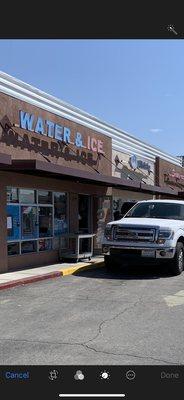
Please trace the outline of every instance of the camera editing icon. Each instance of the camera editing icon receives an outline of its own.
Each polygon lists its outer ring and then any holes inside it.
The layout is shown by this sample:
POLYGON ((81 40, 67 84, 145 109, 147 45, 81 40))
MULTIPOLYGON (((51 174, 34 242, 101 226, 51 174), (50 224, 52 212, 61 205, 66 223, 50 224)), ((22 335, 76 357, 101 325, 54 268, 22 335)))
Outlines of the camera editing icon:
POLYGON ((110 376, 110 375, 109 371, 105 370, 103 370, 102 372, 101 370, 100 377, 102 380, 109 380, 110 376))
POLYGON ((172 26, 171 24, 167 26, 167 30, 170 32, 175 33, 173 34, 178 35, 178 33, 175 28, 173 24, 172 26))
POLYGON ((130 370, 126 372, 126 378, 129 380, 134 380, 136 376, 136 373, 132 370, 130 370))
POLYGON ((81 370, 77 370, 74 376, 74 379, 77 380, 84 380, 84 375, 81 370))
POLYGON ((53 370, 49 372, 49 379, 52 380, 52 381, 57 379, 58 377, 59 372, 57 370, 53 370))

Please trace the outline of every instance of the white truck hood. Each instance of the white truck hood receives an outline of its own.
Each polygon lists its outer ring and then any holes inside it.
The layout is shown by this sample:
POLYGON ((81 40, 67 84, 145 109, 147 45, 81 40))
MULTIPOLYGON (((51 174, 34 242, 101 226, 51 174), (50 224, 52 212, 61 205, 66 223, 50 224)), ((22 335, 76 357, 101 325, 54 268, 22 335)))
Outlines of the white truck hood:
POLYGON ((126 226, 131 225, 136 225, 145 227, 146 226, 151 226, 165 228, 170 228, 175 230, 180 228, 183 229, 184 229, 184 221, 178 220, 167 219, 147 218, 122 218, 122 219, 110 222, 109 224, 126 226))

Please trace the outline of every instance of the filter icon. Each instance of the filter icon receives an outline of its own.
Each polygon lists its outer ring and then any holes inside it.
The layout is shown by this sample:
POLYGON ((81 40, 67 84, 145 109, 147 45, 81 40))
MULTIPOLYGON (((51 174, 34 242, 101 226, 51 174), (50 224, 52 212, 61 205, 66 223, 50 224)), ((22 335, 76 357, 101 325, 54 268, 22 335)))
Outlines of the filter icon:
POLYGON ((74 376, 74 379, 77 380, 84 380, 84 375, 81 370, 77 370, 74 376))

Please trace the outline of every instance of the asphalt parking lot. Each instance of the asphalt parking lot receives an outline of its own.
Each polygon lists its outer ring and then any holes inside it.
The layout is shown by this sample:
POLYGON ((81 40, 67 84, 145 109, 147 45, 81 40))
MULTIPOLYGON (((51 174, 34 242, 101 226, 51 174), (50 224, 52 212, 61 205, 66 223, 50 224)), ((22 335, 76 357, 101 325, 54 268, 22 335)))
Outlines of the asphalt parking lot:
POLYGON ((107 273, 104 268, 81 272, 80 274, 58 278, 4 290, 0 294, 0 365, 19 365, 23 364, 34 365, 43 364, 62 365, 95 365, 99 364, 118 365, 143 365, 184 364, 183 322, 184 302, 184 274, 174 277, 170 276, 164 268, 160 273, 159 268, 146 266, 122 270, 116 273, 107 273))

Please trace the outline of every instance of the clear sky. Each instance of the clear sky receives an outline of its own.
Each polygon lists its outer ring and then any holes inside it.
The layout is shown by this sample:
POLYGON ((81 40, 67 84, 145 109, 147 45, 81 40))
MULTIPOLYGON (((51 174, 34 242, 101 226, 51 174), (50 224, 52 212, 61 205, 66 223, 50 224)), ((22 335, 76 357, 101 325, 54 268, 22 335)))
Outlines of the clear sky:
POLYGON ((94 40, 4 40, 0 39, 0 69, 5 72, 65 101, 129 133, 174 155, 184 155, 184 40, 102 40, 98 39, 94 40))

